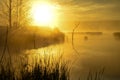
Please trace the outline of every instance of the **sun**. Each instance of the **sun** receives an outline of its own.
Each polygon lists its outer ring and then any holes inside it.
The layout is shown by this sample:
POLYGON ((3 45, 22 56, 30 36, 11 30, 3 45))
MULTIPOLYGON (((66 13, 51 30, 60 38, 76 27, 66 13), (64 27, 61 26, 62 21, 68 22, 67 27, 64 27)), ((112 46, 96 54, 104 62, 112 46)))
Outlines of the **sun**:
POLYGON ((31 12, 32 16, 33 24, 39 26, 54 26, 56 17, 55 15, 55 11, 54 6, 48 3, 43 2, 45 3, 41 3, 37 2, 39 3, 35 3, 32 5, 31 12))

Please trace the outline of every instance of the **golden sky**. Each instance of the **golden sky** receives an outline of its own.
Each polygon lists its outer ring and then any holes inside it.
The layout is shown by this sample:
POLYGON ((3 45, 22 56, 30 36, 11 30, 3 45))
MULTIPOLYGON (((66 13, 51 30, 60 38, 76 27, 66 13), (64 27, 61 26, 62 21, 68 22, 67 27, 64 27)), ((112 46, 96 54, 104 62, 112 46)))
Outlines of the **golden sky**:
MULTIPOLYGON (((56 11, 57 13, 55 14, 57 17, 56 26, 74 26, 71 24, 79 21, 90 21, 105 20, 120 20, 120 15, 119 17, 120 11, 120 0, 32 0, 35 1, 45 1, 50 3, 50 4, 55 6, 56 7, 56 11)), ((0 2, 2 1, 4 0, 0 0, 0 2)))
POLYGON ((60 2, 59 4, 63 5, 64 8, 63 9, 64 14, 68 15, 69 16, 75 17, 75 19, 82 20, 109 20, 109 19, 113 20, 120 19, 120 15, 119 17, 120 11, 120 7, 119 3, 120 5, 120 0, 61 0, 58 2, 60 2))

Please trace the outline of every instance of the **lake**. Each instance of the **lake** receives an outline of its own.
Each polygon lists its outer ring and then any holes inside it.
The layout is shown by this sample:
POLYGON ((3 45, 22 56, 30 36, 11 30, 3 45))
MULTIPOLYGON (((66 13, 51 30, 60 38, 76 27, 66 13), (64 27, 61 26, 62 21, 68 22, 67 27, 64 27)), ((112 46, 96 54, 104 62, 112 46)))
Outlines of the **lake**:
POLYGON ((45 53, 46 54, 52 55, 58 57, 61 55, 62 55, 64 60, 67 61, 71 68, 71 70, 70 74, 71 80, 78 80, 79 78, 83 80, 86 80, 90 70, 93 74, 94 73, 101 70, 103 67, 105 70, 103 74, 104 80, 120 80, 120 62, 119 64, 120 56, 120 47, 119 49, 120 44, 120 40, 115 39, 115 38, 112 33, 108 32, 107 34, 107 32, 100 35, 82 34, 74 34, 74 47, 77 51, 78 52, 77 54, 73 48, 72 41, 72 37, 71 39, 72 34, 68 33, 66 33, 66 39, 64 44, 57 45, 53 45, 48 47, 42 48, 36 50, 28 50, 26 53, 33 56, 33 55, 32 51, 35 51, 36 55, 45 53))
MULTIPOLYGON (((24 58, 21 58, 13 57, 13 63, 18 66, 19 66, 19 63, 16 63, 16 60, 20 60, 23 59, 23 63, 26 57, 28 57, 28 61, 31 65, 33 63, 34 59, 35 58, 39 58, 39 55, 43 55, 43 57, 46 55, 54 56, 57 59, 55 60, 60 59, 61 55, 62 57, 62 59, 67 62, 71 70, 70 73, 70 80, 79 80, 80 77, 80 80, 87 80, 87 78, 90 71, 93 75, 93 77, 95 73, 98 72, 104 68, 105 69, 102 78, 103 76, 104 80, 120 80, 120 44, 120 40, 115 38, 115 36, 111 33, 113 32, 104 32, 106 33, 98 34, 82 33, 78 33, 74 34, 74 40, 73 38, 74 45, 72 45, 72 34, 70 33, 66 33, 65 43, 61 44, 52 45, 50 46, 37 49, 26 50, 21 53, 23 54, 19 54, 19 56, 21 56, 24 58), (74 46, 75 50, 73 48, 74 46), (78 53, 75 52, 77 51, 78 53), (34 57, 32 56, 36 56, 34 57)), ((16 51, 18 54, 19 50, 18 52, 16 51)))

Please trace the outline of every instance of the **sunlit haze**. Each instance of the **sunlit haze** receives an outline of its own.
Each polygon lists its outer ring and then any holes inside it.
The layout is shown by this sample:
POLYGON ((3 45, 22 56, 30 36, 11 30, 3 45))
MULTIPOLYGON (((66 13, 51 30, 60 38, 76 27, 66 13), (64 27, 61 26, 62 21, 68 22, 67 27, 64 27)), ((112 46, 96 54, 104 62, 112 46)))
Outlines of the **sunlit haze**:
POLYGON ((32 17, 31 15, 33 21, 33 25, 40 26, 48 26, 53 28, 55 26, 57 19, 55 8, 55 6, 47 2, 35 2, 32 4, 31 13, 32 17))
POLYGON ((0 0, 0 80, 120 80, 120 22, 120 0, 0 0))

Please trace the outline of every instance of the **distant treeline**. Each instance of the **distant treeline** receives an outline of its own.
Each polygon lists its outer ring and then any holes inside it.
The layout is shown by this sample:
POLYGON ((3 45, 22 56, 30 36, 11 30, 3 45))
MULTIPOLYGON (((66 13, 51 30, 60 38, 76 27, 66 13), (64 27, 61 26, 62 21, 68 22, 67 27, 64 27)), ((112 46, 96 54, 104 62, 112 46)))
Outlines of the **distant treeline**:
MULTIPOLYGON (((56 28, 55 29, 51 29, 46 27, 47 28, 43 27, 35 27, 31 26, 33 27, 26 27, 18 28, 10 29, 8 35, 8 45, 11 50, 15 50, 15 48, 20 49, 28 49, 37 48, 44 47, 54 44, 63 43, 64 41, 64 37, 65 37, 64 33, 63 33, 56 28)), ((4 27, 1 27, 0 30, 0 48, 3 48, 5 41, 6 33, 6 29, 8 28, 4 27)))
MULTIPOLYGON (((104 33, 102 32, 74 32, 76 34, 81 34, 94 35, 102 35, 104 33)), ((73 32, 68 32, 68 33, 72 33, 73 32)))
POLYGON ((119 31, 120 29, 120 20, 102 20, 98 21, 80 21, 80 27, 77 29, 84 31, 88 30, 89 31, 119 31))

